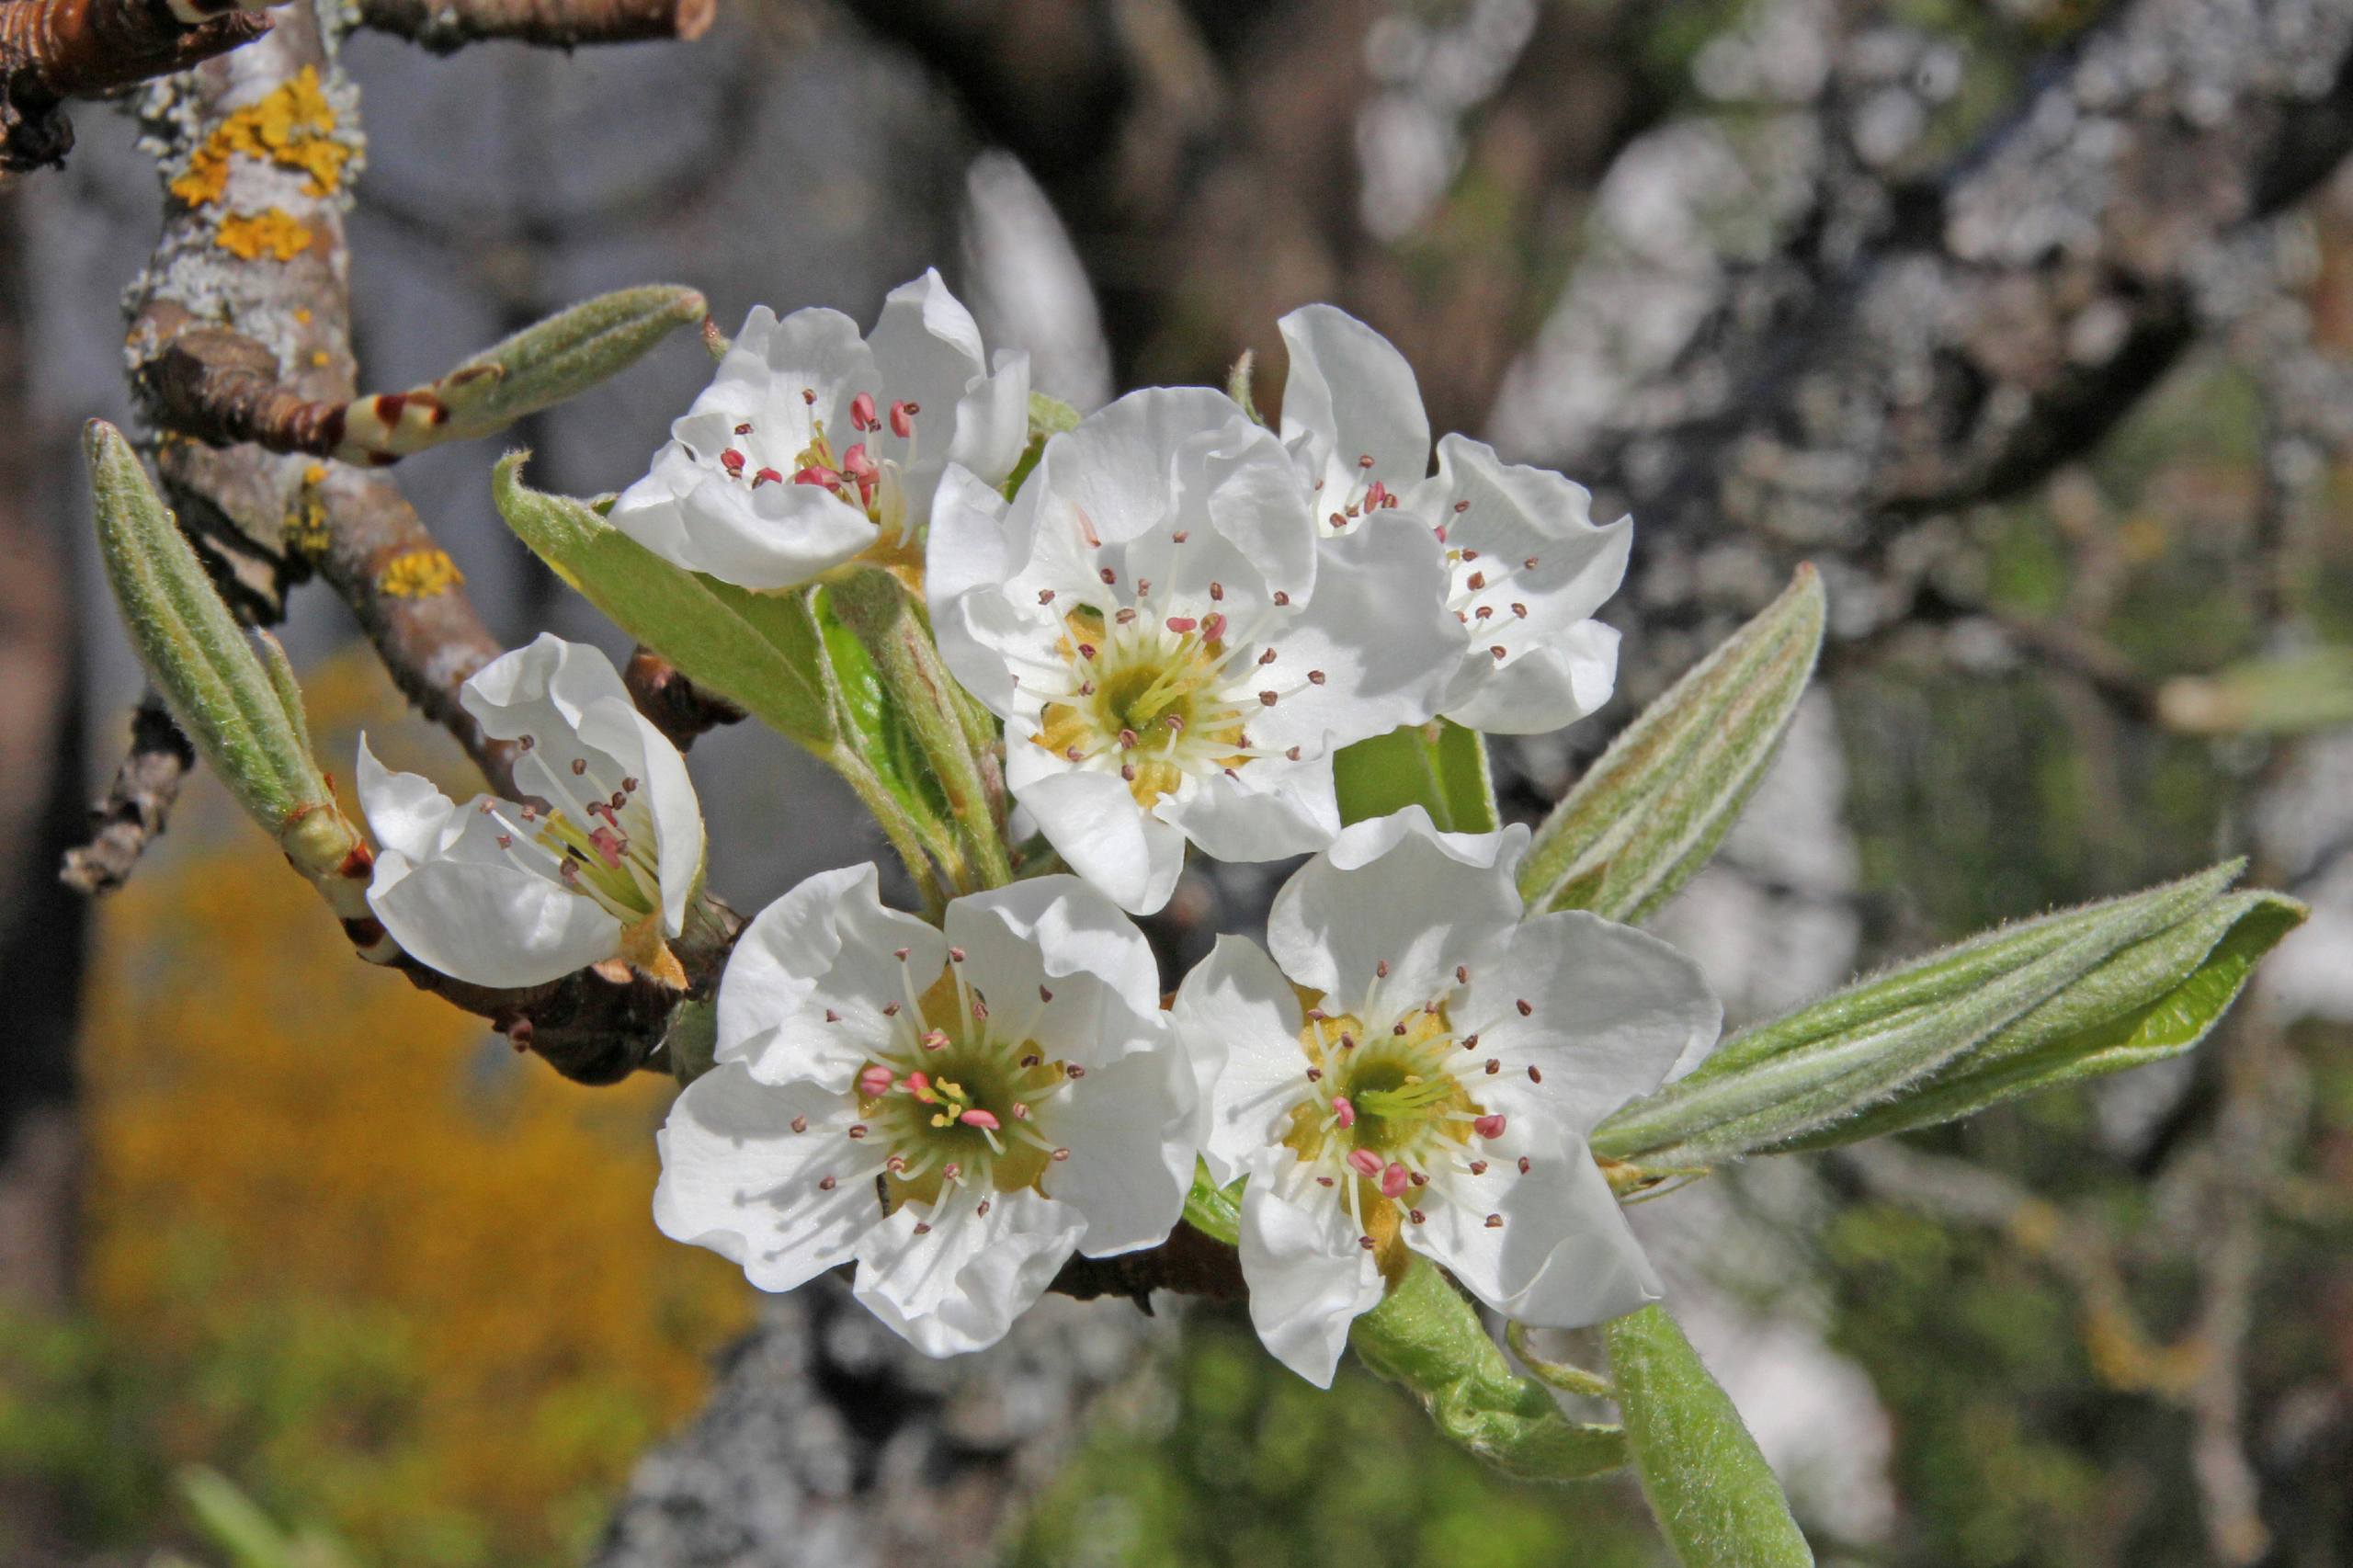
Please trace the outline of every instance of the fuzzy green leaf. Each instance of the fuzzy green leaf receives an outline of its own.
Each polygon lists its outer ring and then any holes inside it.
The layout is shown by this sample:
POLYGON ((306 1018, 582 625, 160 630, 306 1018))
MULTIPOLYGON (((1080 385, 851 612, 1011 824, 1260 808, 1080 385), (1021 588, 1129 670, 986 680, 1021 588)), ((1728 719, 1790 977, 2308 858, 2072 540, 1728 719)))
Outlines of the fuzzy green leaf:
POLYGON ((2006 1100, 2158 1061, 2191 1049, 2207 1035, 2241 992, 2257 961, 2307 917, 2303 904, 2265 891, 2229 894, 2209 908, 2119 953, 2054 998, 1991 1037, 1963 1060, 1893 1101, 1779 1146, 1774 1152, 1822 1147, 1960 1119, 2006 1100))
POLYGON ((1445 1436, 1496 1468, 1521 1479, 1563 1481, 1591 1476, 1621 1465, 1626 1460, 1625 1437, 1619 1428, 1569 1420, 1542 1386, 1514 1374, 1472 1304, 1431 1264, 1416 1258, 1379 1305, 1355 1321, 1350 1341, 1366 1367, 1413 1392, 1445 1436))
POLYGON ((1736 1410, 1671 1317, 1655 1304, 1605 1325, 1612 1376, 1633 1462, 1644 1496, 1684 1568, 1810 1568, 1815 1560, 1790 1512, 1780 1487, 1736 1410))
POLYGON ((518 478, 525 454, 510 453, 495 469, 493 489, 496 506, 512 530, 563 579, 631 636, 664 655, 694 682, 731 700, 804 745, 822 754, 835 737, 835 720, 818 665, 824 653, 805 594, 755 594, 674 565, 631 540, 582 501, 530 490, 518 478))
POLYGON ((2206 1032, 2243 983, 2247 967, 2302 916, 2301 906, 2268 894, 2227 895, 2235 862, 2154 890, 2004 928, 1857 985, 1733 1039, 1691 1074, 1622 1109, 1597 1129, 1593 1147, 1603 1155, 1656 1166, 1704 1164, 1759 1150, 1816 1145, 1950 1119, 2011 1096, 2186 1050, 2206 1032))
POLYGON ((110 585, 140 660, 176 721, 249 814, 276 838, 300 812, 330 803, 333 796, 308 748, 290 671, 275 679, 207 575, 174 517, 155 492, 136 452, 115 426, 94 419, 85 429, 99 550, 110 585))
POLYGON ((1586 909, 1615 920, 1638 922, 1656 909, 1711 857, 1767 768, 1809 682, 1824 635, 1826 602, 1813 567, 1801 566, 1786 592, 1653 703, 1623 732, 1540 828, 1520 869, 1520 889, 1531 911, 1586 909))
POLYGON ((1426 725, 1407 726, 1342 748, 1335 756, 1335 780, 1343 822, 1353 823, 1390 814, 1414 803, 1425 806, 1439 831, 1492 832, 1499 824, 1483 739, 1479 733, 1442 718, 1426 725))
POLYGON ((399 394, 356 398, 346 413, 345 448, 354 455, 401 456, 443 443, 485 437, 516 421, 584 392, 629 367, 676 328, 701 321, 708 312, 704 296, 693 290, 666 284, 624 289, 576 304, 524 329, 431 382, 399 394))
POLYGON ((1206 1165, 1197 1161, 1195 1176, 1185 1205, 1184 1219, 1197 1230, 1229 1245, 1239 1244, 1240 1199, 1244 1183, 1237 1181, 1228 1188, 1220 1188, 1212 1182, 1206 1165))

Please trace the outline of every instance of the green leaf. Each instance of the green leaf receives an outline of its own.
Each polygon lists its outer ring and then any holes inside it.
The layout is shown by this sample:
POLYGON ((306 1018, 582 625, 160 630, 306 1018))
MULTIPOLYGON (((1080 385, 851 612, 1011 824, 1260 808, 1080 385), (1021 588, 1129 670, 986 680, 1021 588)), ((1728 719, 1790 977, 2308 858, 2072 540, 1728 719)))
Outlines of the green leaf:
POLYGON ((676 329, 705 319, 707 303, 697 290, 676 286, 655 285, 621 290, 574 305, 508 337, 432 382, 400 393, 362 396, 347 406, 341 456, 358 459, 405 455, 447 442, 480 437, 588 390, 628 367, 676 329))
POLYGON ((1954 1067, 1935 1074, 1899 1099, 1777 1147, 1774 1152, 1827 1146, 1957 1119, 2008 1099, 2177 1056, 2202 1040, 2242 991, 2256 962, 2307 917, 2305 906, 2274 893, 2249 891, 2226 896, 2211 908, 2120 953, 2050 1002, 1998 1032, 1954 1067))
POLYGON ((2209 676, 2182 676, 2167 682, 2158 693, 2159 716, 2172 729, 2191 733, 2298 733, 2353 723, 2353 647, 2331 646, 2238 664, 2209 676))
POLYGON ((85 449, 93 485, 97 541, 108 578, 140 661, 180 726, 255 821, 276 838, 298 814, 331 806, 333 796, 309 751, 290 673, 275 679, 205 573, 174 517, 155 492, 134 449, 111 424, 93 419, 85 428, 85 449))
POLYGON ((1426 725, 1408 726, 1342 748, 1335 756, 1336 785, 1343 821, 1350 824, 1393 813, 1414 803, 1426 807, 1438 830, 1456 832, 1492 832, 1499 825, 1483 738, 1479 733, 1441 718, 1426 725))
POLYGON ((1185 1205, 1184 1219, 1197 1230, 1229 1245, 1238 1245, 1240 1199, 1244 1183, 1238 1180, 1228 1188, 1220 1188, 1213 1184, 1206 1165, 1197 1161, 1195 1176, 1185 1205))
POLYGON ((1678 1560, 1687 1568, 1810 1568, 1814 1557, 1792 1518, 1780 1487, 1732 1402, 1706 1369, 1674 1320, 1654 1304, 1606 1324, 1605 1332, 1626 1436, 1643 1494, 1678 1560))
POLYGON ((1412 1392, 1448 1437, 1499 1470, 1522 1479, 1564 1481, 1599 1474, 1626 1461, 1625 1437, 1617 1427, 1575 1422, 1566 1417, 1542 1386, 1514 1374, 1472 1306, 1433 1265, 1416 1258, 1379 1305, 1355 1321, 1350 1341, 1365 1366, 1412 1392))
POLYGON ((1072 405, 1035 391, 1030 393, 1029 407, 1029 443, 1001 488, 1007 499, 1016 495, 1042 456, 1047 441, 1054 435, 1074 428, 1082 417, 1072 405))
POLYGON ((1531 912, 1582 908, 1619 921, 1638 922, 1654 911, 1711 858, 1766 770, 1810 680, 1824 631, 1825 602, 1817 574, 1802 565, 1786 591, 1655 701, 1624 731, 1540 828, 1521 866, 1520 888, 1531 912))
POLYGON ((824 655, 818 631, 804 593, 758 595, 675 566, 627 537, 582 501, 529 490, 518 478, 525 453, 509 453, 494 472, 494 499, 511 529, 562 578, 631 635, 662 654, 696 683, 729 699, 821 755, 836 736, 835 723, 818 665, 824 655))
POLYGON ((1655 1166, 1702 1165, 1756 1151, 1819 1145, 1960 1116, 2005 1097, 2186 1050, 2206 1032, 2243 983, 2247 965, 2302 917, 2302 906, 2269 894, 2227 894, 2240 866, 2234 862, 2157 889, 2004 928, 1859 984, 1734 1038, 1689 1075, 1623 1108, 1597 1128, 1592 1144, 1604 1156, 1655 1166))

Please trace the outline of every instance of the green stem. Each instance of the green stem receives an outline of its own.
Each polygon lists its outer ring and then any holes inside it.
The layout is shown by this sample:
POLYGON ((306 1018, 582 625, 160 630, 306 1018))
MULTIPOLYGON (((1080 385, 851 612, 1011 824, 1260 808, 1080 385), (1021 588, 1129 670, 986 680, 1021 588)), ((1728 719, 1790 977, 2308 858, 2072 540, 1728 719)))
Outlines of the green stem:
POLYGON ((1728 1396, 1715 1381, 1672 1318, 1654 1304, 1607 1324, 1606 1333, 1620 1412, 1643 1492, 1684 1568, 1811 1568, 1815 1559, 1793 1519, 1777 1480, 1728 1396))
POLYGON ((959 830, 961 864, 951 868, 959 892, 1002 886, 1013 880, 1002 823, 1002 790, 995 788, 965 712, 967 697, 947 670, 910 597, 895 578, 877 569, 858 572, 833 589, 833 599, 842 621, 868 650, 881 681, 934 773, 959 830))

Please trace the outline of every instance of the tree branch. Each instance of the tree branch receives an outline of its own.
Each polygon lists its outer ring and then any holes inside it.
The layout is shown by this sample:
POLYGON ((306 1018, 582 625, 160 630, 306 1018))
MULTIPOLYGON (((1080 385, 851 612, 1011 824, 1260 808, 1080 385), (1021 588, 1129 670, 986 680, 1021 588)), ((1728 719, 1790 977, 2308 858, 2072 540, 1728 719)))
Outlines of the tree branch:
POLYGON ((642 645, 635 650, 623 674, 624 682, 640 711, 683 752, 690 747, 695 739, 715 728, 738 722, 748 717, 746 711, 727 699, 699 687, 661 655, 642 645))
POLYGON ((70 123, 60 111, 65 99, 90 97, 183 70, 255 40, 270 30, 269 17, 233 8, 223 0, 10 0, 0 7, 0 171, 23 172, 62 162, 74 140, 70 123))
POLYGON ((716 0, 360 0, 359 21, 369 28, 406 39, 433 52, 448 54, 473 42, 501 39, 567 50, 582 45, 663 40, 692 40, 705 34, 716 16, 716 0))
POLYGON ((131 744, 104 797, 92 807, 93 835, 87 846, 68 851, 60 880, 81 892, 93 895, 116 890, 125 882, 148 844, 163 832, 182 784, 195 762, 194 748, 151 690, 133 711, 131 744))

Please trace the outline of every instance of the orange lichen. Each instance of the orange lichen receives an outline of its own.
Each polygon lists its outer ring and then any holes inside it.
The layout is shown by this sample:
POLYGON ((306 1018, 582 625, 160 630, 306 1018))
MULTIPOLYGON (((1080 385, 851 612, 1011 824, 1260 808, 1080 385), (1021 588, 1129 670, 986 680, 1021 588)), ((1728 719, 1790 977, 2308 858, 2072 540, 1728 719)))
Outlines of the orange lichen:
POLYGON ((215 235, 218 245, 244 260, 253 260, 266 255, 280 262, 290 261, 312 246, 313 231, 281 209, 271 207, 257 214, 227 213, 222 217, 215 235))
POLYGON ((436 597, 464 582, 463 574, 446 552, 436 548, 414 551, 393 558, 378 575, 378 590, 393 597, 415 598, 436 597))
POLYGON ((328 474, 324 464, 313 463, 306 466, 296 501, 285 522, 285 544, 290 551, 313 560, 323 554, 331 541, 324 500, 317 490, 328 474))
POLYGON ((308 67, 254 103, 227 116, 192 153, 185 169, 170 185, 172 194, 191 207, 210 206, 224 197, 232 156, 239 154, 305 172, 309 194, 324 197, 336 189, 353 150, 333 137, 338 121, 315 67, 308 67))
MULTIPOLYGON (((198 782, 140 878, 103 906, 84 1054, 89 1091, 88 1303, 135 1353, 158 1406, 141 1441, 161 1446, 161 1461, 213 1463, 292 1517, 316 1520, 348 1540, 361 1561, 476 1568, 574 1561, 640 1449, 700 1401, 707 1356, 746 1321, 741 1274, 717 1257, 663 1240, 647 1212, 657 1165, 652 1136, 669 1086, 652 1075, 615 1088, 582 1089, 511 1053, 477 1020, 353 958, 311 890, 278 866, 209 780, 198 782)), ((360 722, 392 766, 426 768, 463 795, 456 750, 412 722, 373 663, 342 660, 305 676, 321 755, 351 756, 360 722)))

